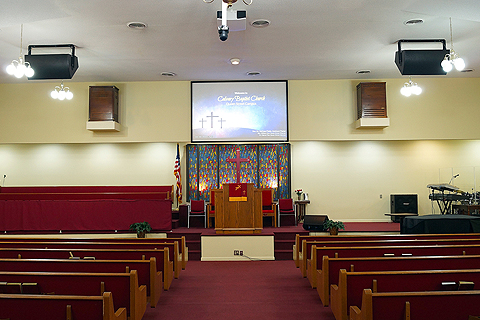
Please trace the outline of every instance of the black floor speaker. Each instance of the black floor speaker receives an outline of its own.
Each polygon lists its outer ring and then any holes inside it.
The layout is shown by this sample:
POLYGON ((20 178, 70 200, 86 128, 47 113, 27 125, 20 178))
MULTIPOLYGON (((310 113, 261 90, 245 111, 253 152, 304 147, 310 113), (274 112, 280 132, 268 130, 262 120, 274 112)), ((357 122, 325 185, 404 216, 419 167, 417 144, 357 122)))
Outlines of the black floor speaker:
POLYGON ((390 194, 391 206, 391 213, 411 213, 418 214, 418 203, 417 194, 390 194))
POLYGON ((325 221, 329 220, 327 215, 305 215, 304 218, 303 228, 306 230, 313 231, 323 231, 323 225, 325 221))
MULTIPOLYGON (((418 214, 418 194, 391 194, 390 197, 391 209, 390 213, 405 213, 418 214)), ((402 217, 398 216, 391 216, 391 220, 394 222, 401 222, 402 217)))

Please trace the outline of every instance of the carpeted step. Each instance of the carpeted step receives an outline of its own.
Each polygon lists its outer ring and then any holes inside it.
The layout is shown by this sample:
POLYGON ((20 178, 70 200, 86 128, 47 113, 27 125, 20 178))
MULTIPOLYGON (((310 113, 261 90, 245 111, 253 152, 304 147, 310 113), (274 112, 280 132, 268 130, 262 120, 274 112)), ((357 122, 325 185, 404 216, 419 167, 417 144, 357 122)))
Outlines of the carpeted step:
POLYGON ((293 251, 291 250, 274 250, 275 261, 276 260, 293 260, 293 251))
POLYGON ((275 239, 274 244, 274 250, 288 250, 293 251, 293 246, 295 242, 291 240, 279 240, 275 239))
POLYGON ((189 261, 200 261, 201 259, 201 251, 199 250, 190 250, 190 248, 189 247, 188 256, 189 261))
POLYGON ((179 220, 177 219, 172 219, 172 229, 175 229, 179 228, 179 220))

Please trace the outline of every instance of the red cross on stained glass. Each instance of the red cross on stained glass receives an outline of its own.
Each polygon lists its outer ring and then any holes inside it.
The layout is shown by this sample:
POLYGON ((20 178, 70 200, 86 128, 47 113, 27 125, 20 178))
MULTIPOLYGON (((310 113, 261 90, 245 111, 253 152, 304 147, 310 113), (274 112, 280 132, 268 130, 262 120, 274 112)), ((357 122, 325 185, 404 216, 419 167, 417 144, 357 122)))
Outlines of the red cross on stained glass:
POLYGON ((240 183, 240 168, 241 162, 250 162, 250 159, 248 158, 241 158, 240 155, 240 150, 238 147, 236 150, 236 158, 227 158, 226 160, 227 162, 231 162, 236 164, 236 183, 240 183))

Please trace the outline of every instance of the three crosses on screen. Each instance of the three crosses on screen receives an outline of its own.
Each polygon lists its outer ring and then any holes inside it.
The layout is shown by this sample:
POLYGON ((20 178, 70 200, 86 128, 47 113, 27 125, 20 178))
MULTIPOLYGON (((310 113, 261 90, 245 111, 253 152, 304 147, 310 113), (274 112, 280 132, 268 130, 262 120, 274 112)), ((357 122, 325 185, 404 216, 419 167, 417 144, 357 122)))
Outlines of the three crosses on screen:
MULTIPOLYGON (((214 118, 218 117, 220 116, 213 115, 213 110, 210 115, 205 117, 212 119, 211 120, 211 128, 215 127, 214 126, 214 118)), ((226 120, 222 118, 221 118, 217 121, 220 122, 220 128, 223 129, 223 122, 226 122, 226 120)), ((208 121, 203 118, 202 119, 198 121, 201 122, 202 128, 203 130, 204 126, 204 123, 208 121)))

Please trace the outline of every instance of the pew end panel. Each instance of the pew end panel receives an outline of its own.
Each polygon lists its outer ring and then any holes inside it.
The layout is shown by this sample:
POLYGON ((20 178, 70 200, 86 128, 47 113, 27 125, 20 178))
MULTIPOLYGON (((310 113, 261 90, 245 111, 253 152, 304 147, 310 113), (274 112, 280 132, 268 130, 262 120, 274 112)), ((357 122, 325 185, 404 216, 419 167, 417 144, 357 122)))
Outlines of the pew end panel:
POLYGON ((323 258, 322 256, 322 269, 320 270, 316 270, 317 275, 316 279, 317 283, 316 288, 323 306, 328 306, 329 304, 329 281, 328 283, 329 275, 329 260, 328 256, 324 256, 323 258))
POLYGON ((348 320, 347 295, 347 274, 345 269, 341 269, 340 272, 338 285, 332 284, 330 287, 330 306, 336 320, 348 320))

